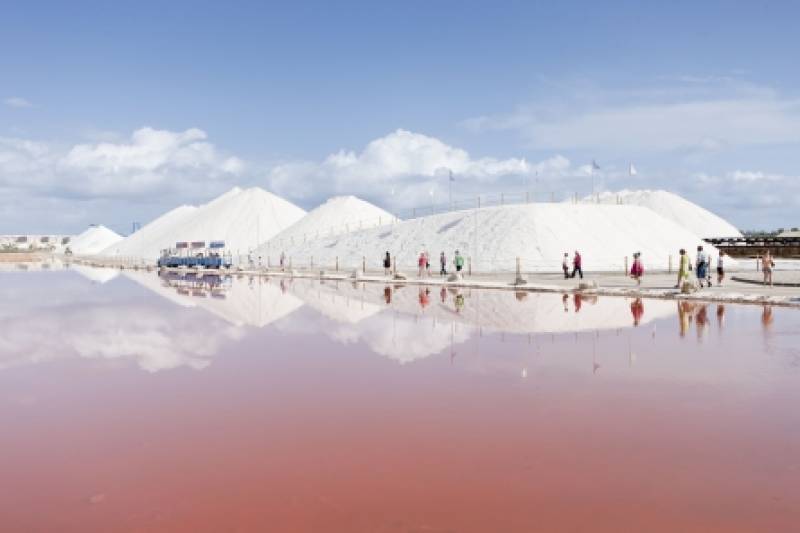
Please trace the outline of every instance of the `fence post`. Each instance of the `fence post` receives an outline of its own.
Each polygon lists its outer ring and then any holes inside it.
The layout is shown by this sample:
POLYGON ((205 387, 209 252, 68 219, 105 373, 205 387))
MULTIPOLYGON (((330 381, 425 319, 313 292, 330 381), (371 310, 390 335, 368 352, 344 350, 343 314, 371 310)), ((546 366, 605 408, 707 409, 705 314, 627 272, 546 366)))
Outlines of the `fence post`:
POLYGON ((468 257, 468 275, 472 276, 472 268, 471 261, 471 257, 472 256, 468 257))
POLYGON ((366 273, 366 261, 365 256, 362 256, 362 272, 365 273, 366 273))
POLYGON ((339 270, 339 260, 338 256, 336 256, 335 261, 335 269, 337 273, 339 270))
POLYGON ((672 254, 669 254, 668 259, 668 273, 672 273, 672 254))
POLYGON ((525 203, 529 203, 529 193, 530 192, 526 191, 525 196, 525 203))
POLYGON ((481 201, 480 196, 478 196, 477 201, 477 207, 480 208, 481 206, 481 201))
POLYGON ((313 269, 314 265, 313 256, 311 256, 310 259, 310 268, 313 269))
POLYGON ((628 256, 625 256, 624 259, 624 273, 627 274, 628 272, 628 256))
POLYGON ((519 280, 521 277, 521 261, 519 256, 517 256, 516 259, 516 278, 519 280))

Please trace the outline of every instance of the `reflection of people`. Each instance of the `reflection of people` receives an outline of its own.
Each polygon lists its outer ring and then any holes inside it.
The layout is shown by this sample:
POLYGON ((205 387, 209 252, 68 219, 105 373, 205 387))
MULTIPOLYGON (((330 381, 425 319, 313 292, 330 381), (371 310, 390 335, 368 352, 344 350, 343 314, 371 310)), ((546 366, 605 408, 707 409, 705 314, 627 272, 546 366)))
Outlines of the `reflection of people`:
POLYGON ((430 302, 430 291, 427 287, 425 288, 419 288, 419 300, 421 308, 424 309, 430 302))
POLYGON ((568 312, 568 294, 564 293, 562 297, 562 301, 564 309, 564 312, 568 312))
POLYGON ((717 279, 718 285, 722 285, 725 276, 724 265, 724 260, 725 252, 720 250, 717 262, 717 279))
POLYGON ((574 301, 575 313, 577 313, 580 311, 582 303, 582 295, 578 293, 575 293, 573 299, 574 301))
POLYGON ((772 305, 764 305, 762 310, 762 314, 761 319, 762 325, 765 330, 768 330, 773 322, 774 319, 772 311, 772 305))
POLYGON ((644 312, 644 308, 643 303, 641 298, 636 298, 631 304, 631 311, 633 318, 633 323, 635 327, 639 325, 644 312))
POLYGON ((701 339, 703 335, 705 329, 708 324, 707 304, 701 304, 697 310, 696 315, 696 325, 697 335, 698 339, 701 339))
POLYGON ((456 294, 455 301, 455 306, 456 312, 460 313, 464 307, 465 303, 463 293, 462 295, 460 292, 456 294))
POLYGON ((445 287, 443 285, 440 291, 440 298, 442 303, 444 303, 446 302, 447 292, 445 287))
POLYGON ((718 304, 716 308, 716 314, 718 326, 719 329, 723 329, 722 328, 724 324, 725 306, 721 304, 718 304))
POLYGON ((692 307, 690 303, 686 301, 677 301, 678 310, 679 324, 679 328, 680 336, 684 337, 689 328, 689 326, 691 319, 692 307))
POLYGON ((384 288, 384 298, 385 302, 387 305, 391 304, 392 296, 392 289, 389 285, 384 288))

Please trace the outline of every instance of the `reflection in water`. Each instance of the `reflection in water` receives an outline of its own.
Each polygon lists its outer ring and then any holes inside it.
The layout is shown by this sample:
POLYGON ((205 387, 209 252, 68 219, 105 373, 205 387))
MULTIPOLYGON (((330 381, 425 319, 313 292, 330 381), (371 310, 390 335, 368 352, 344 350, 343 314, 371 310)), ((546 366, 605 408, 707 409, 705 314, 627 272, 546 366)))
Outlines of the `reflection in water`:
POLYGON ((800 312, 768 307, 715 306, 694 302, 592 298, 544 294, 447 289, 432 298, 418 287, 246 277, 168 277, 126 272, 102 285, 71 272, 0 275, 0 423, 4 437, 0 468, 6 478, 23 481, 0 484, 0 510, 4 531, 509 531, 620 531, 620 523, 632 531, 792 531, 800 518, 800 411, 800 312), (768 352, 759 331, 770 329, 768 352), (704 342, 694 341, 693 324, 704 342))

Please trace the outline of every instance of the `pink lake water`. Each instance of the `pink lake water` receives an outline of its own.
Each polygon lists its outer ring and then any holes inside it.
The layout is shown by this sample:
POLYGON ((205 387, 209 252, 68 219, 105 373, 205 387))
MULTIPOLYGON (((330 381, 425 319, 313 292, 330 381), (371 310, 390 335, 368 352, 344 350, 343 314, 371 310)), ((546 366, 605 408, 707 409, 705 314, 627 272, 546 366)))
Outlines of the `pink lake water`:
POLYGON ((0 273, 0 523, 0 530, 12 532, 210 531, 341 532, 524 532, 536 531, 796 532, 800 523, 800 312, 792 309, 623 299, 480 291, 427 291, 412 287, 254 279, 164 279, 153 273, 111 273, 73 269, 46 272, 0 273))

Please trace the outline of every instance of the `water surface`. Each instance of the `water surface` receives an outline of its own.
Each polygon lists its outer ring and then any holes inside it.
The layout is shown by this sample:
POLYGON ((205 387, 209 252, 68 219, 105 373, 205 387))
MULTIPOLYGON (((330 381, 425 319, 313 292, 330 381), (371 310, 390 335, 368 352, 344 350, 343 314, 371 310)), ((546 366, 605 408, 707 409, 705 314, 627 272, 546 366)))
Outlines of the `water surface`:
POLYGON ((0 508, 4 531, 693 531, 795 531, 800 518, 800 312, 789 309, 640 300, 483 291, 444 291, 363 284, 236 278, 185 279, 74 268, 0 273, 0 425, 2 433, 0 508))

